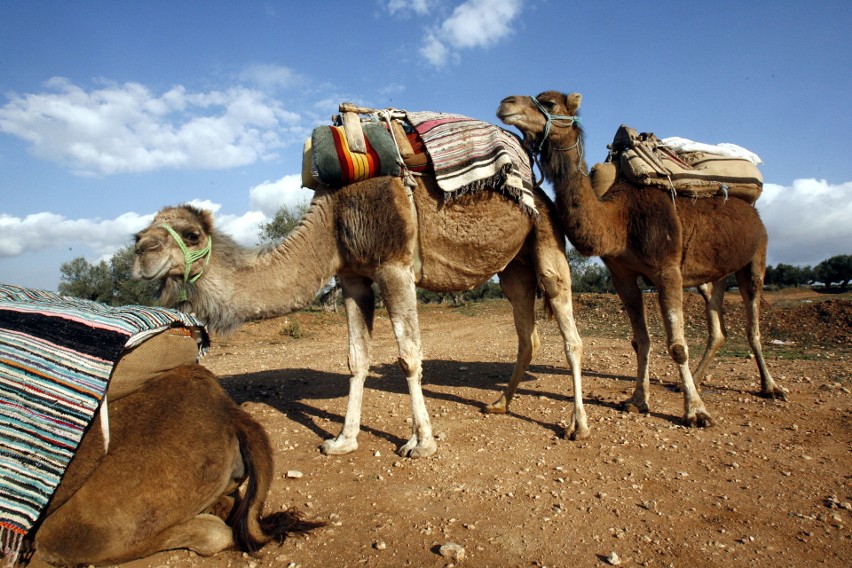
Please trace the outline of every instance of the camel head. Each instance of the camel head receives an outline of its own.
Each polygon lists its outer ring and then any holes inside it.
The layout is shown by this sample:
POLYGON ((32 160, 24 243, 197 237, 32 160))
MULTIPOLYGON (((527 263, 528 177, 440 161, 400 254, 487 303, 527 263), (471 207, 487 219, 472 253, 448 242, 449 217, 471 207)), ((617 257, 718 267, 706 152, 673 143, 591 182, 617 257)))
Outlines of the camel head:
POLYGON ((540 153, 548 141, 552 139, 556 146, 563 146, 567 143, 574 144, 581 134, 578 112, 582 96, 578 93, 564 94, 554 91, 546 91, 535 97, 525 96, 510 96, 502 100, 496 114, 504 124, 515 126, 523 134, 525 147, 536 153, 540 153))
POLYGON ((151 224, 136 235, 135 256, 133 271, 133 278, 148 280, 160 280, 163 287, 170 280, 184 287, 180 299, 185 300, 185 284, 197 280, 203 272, 209 260, 212 248, 213 219, 211 213, 188 205, 164 208, 157 214, 151 224))

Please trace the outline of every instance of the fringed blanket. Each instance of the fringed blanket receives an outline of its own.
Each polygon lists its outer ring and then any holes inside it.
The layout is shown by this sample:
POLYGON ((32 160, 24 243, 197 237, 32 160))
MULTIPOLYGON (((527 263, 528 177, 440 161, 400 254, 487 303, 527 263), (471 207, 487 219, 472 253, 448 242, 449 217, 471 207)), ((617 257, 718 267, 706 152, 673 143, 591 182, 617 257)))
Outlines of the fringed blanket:
POLYGON ((105 394, 114 365, 124 350, 164 330, 177 326, 202 328, 202 324, 190 316, 169 309, 137 306, 113 307, 43 291, 0 284, 0 547, 7 565, 14 564, 24 535, 31 529, 51 497, 105 394))
POLYGON ((407 119, 419 134, 432 160, 437 183, 446 192, 456 195, 489 187, 502 190, 518 201, 529 212, 536 212, 532 193, 533 179, 528 155, 514 135, 492 124, 453 114, 429 112, 407 112, 407 119))

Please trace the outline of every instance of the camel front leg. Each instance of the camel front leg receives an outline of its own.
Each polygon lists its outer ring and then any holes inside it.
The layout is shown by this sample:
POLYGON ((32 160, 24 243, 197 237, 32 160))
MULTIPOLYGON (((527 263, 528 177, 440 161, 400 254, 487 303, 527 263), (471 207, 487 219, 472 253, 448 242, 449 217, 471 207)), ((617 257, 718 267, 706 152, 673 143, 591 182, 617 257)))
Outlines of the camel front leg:
POLYGON ((539 348, 540 342, 535 326, 535 296, 536 286, 534 277, 528 267, 513 261, 499 276, 502 290, 512 305, 514 322, 517 335, 517 353, 516 362, 506 388, 497 401, 484 407, 484 412, 492 414, 504 414, 508 413, 510 403, 516 391, 520 381, 526 373, 532 359, 539 348))
POLYGON ((350 385, 344 424, 340 433, 336 438, 325 440, 321 446, 322 453, 328 455, 339 455, 351 452, 358 448, 357 437, 360 430, 362 401, 365 381, 369 370, 371 358, 371 339, 375 301, 370 280, 359 276, 349 275, 340 277, 348 325, 349 345, 349 355, 348 362, 351 374, 350 385))
POLYGON ((662 277, 658 289, 658 296, 668 343, 669 353, 676 364, 681 378, 684 400, 684 422, 687 426, 696 427, 703 427, 712 425, 712 418, 706 410, 695 385, 692 374, 689 368, 688 351, 684 330, 682 281, 679 272, 675 274, 671 273, 662 277))
POLYGON ((638 275, 629 273, 625 274, 617 273, 610 267, 614 285, 628 315, 632 330, 631 344, 636 354, 637 362, 637 373, 634 390, 630 398, 621 403, 621 408, 628 412, 649 413, 649 360, 651 345, 650 337, 647 326, 644 302, 641 291, 636 280, 638 275))
POLYGON ((437 451, 437 443, 433 436, 432 428, 422 391, 422 358, 415 286, 413 272, 406 266, 392 265, 383 267, 376 273, 376 280, 381 290, 398 345, 398 362, 407 380, 411 400, 413 416, 412 437, 396 451, 402 456, 415 458, 428 457, 437 451))

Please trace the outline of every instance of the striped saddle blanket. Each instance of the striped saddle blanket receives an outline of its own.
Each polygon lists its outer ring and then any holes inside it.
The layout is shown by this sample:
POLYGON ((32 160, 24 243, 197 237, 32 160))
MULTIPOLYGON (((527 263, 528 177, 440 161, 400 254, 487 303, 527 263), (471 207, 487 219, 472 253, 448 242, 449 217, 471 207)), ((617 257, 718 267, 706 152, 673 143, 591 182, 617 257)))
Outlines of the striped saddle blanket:
POLYGON ((515 135, 495 125, 460 115, 431 112, 407 112, 407 119, 421 137, 432 162, 438 187, 449 194, 456 195, 488 188, 504 192, 519 202, 530 214, 536 212, 532 190, 533 186, 532 171, 528 155, 515 135))
MULTIPOLYGON (((203 330, 202 324, 191 316, 163 308, 136 306, 112 307, 80 299, 61 296, 51 292, 0 284, 0 547, 6 563, 13 562, 23 538, 34 525, 56 489, 86 430, 103 400, 117 363, 125 353, 168 330, 183 329, 203 330)), ((207 347, 205 336, 200 346, 207 347)))
POLYGON ((348 148, 344 126, 322 126, 315 129, 306 143, 303 158, 302 184, 306 187, 317 188, 315 182, 331 187, 339 187, 374 177, 387 175, 396 176, 402 173, 401 164, 414 173, 432 168, 438 186, 450 197, 488 188, 503 192, 519 202, 528 213, 536 213, 533 195, 533 179, 529 156, 515 135, 497 126, 467 117, 448 113, 394 111, 405 114, 405 130, 395 118, 390 126, 375 120, 361 122, 367 149, 366 153, 353 152, 348 148))

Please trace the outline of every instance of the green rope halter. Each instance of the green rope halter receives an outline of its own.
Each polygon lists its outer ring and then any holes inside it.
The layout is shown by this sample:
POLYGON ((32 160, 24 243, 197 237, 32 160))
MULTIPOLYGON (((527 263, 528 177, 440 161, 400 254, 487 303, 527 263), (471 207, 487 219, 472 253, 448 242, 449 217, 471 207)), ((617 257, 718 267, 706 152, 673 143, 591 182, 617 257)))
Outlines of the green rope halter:
POLYGON ((549 134, 551 127, 555 121, 560 122, 555 126, 562 127, 567 127, 572 125, 576 122, 580 122, 580 117, 573 115, 558 115, 550 114, 538 100, 536 97, 531 97, 531 99, 540 111, 544 114, 546 121, 544 132, 535 151, 540 152, 549 134))
POLYGON ((205 269, 209 262, 212 249, 212 236, 208 236, 206 247, 192 252, 186 245, 181 237, 169 224, 164 224, 160 226, 165 228, 169 233, 173 237, 183 253, 185 262, 184 279, 179 294, 179 301, 184 302, 188 300, 187 289, 187 284, 195 282, 204 272, 204 268, 197 274, 191 278, 189 276, 192 264, 196 261, 203 258, 205 259, 205 269))

